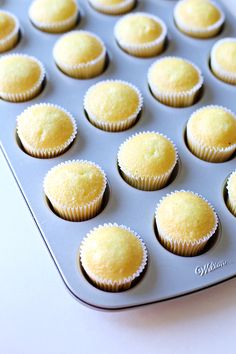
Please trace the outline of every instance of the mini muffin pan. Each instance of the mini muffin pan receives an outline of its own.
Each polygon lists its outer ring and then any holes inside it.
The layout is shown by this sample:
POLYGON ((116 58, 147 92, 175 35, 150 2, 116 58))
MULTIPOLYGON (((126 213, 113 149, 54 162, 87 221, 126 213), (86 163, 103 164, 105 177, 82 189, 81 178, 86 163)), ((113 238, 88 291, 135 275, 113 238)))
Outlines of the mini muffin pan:
POLYGON ((2 8, 12 12, 19 18, 21 27, 21 38, 17 46, 10 53, 20 52, 32 55, 41 60, 46 69, 46 80, 44 88, 40 95, 30 101, 21 103, 12 103, 1 100, 0 136, 1 147, 35 221, 65 283, 75 297, 85 304, 98 308, 112 310, 132 307, 165 300, 199 290, 218 283, 236 275, 236 219, 230 212, 225 203, 225 180, 236 167, 235 154, 229 161, 222 163, 211 163, 200 160, 189 151, 185 141, 185 130, 187 121, 193 111, 205 105, 211 104, 222 105, 236 112, 235 87, 219 81, 211 72, 209 65, 210 51, 215 41, 223 37, 236 36, 236 21, 220 3, 226 15, 226 22, 221 34, 211 39, 201 40, 191 38, 178 31, 173 20, 173 9, 176 2, 165 0, 139 0, 134 11, 143 11, 156 15, 165 21, 168 29, 168 39, 165 51, 158 57, 145 59, 132 57, 121 50, 114 39, 113 28, 120 16, 109 16, 96 12, 86 0, 78 1, 80 9, 80 20, 76 28, 92 31, 103 39, 107 49, 109 58, 107 67, 104 73, 98 77, 87 80, 76 80, 65 75, 55 65, 52 54, 53 45, 60 36, 41 32, 33 26, 28 17, 29 0, 24 0, 19 8, 17 1, 7 0, 2 3, 2 8), (97 289, 87 280, 78 264, 78 250, 83 237, 94 227, 108 222, 126 225, 140 234, 147 246, 148 252, 148 266, 144 275, 136 285, 127 291, 111 293, 97 289), (159 200, 169 192, 180 189, 191 190, 204 196, 214 207, 218 215, 220 222, 216 237, 208 246, 204 253, 195 257, 183 257, 172 254, 159 243, 154 221, 155 208, 159 200), (103 209, 99 215, 87 221, 81 222, 72 222, 61 219, 51 209, 43 192, 43 179, 48 170, 59 163, 70 159, 85 159, 93 161, 103 167, 108 179, 108 184, 103 209), (132 134, 148 130, 161 132, 173 140, 177 147, 180 159, 168 186, 158 191, 148 192, 135 189, 126 183, 121 177, 117 167, 117 154, 120 144, 132 134), (78 127, 78 134, 73 144, 63 155, 50 159, 37 159, 26 154, 22 149, 16 135, 16 118, 27 106, 41 102, 48 102, 60 105, 71 113, 76 119, 78 127), (83 109, 83 98, 88 88, 93 84, 103 79, 119 79, 128 81, 139 88, 144 97, 144 108, 137 123, 129 130, 117 133, 105 132, 93 126, 88 120, 83 109), (205 80, 202 95, 195 105, 185 108, 171 108, 160 103, 151 95, 147 82, 148 69, 155 59, 167 55, 180 56, 190 60, 201 68, 205 80))

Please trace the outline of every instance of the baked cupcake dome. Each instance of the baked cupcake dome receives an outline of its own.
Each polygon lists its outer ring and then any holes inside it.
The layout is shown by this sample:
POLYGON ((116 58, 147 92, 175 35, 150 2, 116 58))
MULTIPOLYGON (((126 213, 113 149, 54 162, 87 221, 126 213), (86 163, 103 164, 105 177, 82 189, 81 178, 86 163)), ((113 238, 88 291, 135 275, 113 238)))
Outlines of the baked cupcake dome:
POLYGON ((25 101, 29 100, 37 95, 41 90, 42 86, 45 76, 45 71, 43 66, 39 60, 34 57, 22 54, 12 54, 0 57, 0 97, 5 100, 15 102, 25 101))
POLYGON ((166 37, 167 35, 167 29, 165 23, 161 19, 157 17, 147 13, 140 12, 136 13, 129 14, 121 18, 116 24, 114 29, 114 33, 116 40, 121 48, 128 53, 135 56, 142 57, 149 57, 157 55, 163 51, 166 37))
POLYGON ((161 199, 157 206, 156 210, 155 217, 159 240, 163 246, 171 252, 178 255, 185 256, 194 256, 203 251, 208 241, 216 232, 218 224, 218 218, 213 208, 206 199, 199 195, 190 191, 179 190, 167 195, 161 199))
POLYGON ((127 82, 119 80, 105 80, 107 81, 102 81, 90 87, 85 96, 84 101, 84 108, 91 123, 102 130, 115 132, 127 129, 135 123, 142 108, 143 102, 142 96, 139 90, 133 85, 127 82))
POLYGON ((236 38, 232 38, 224 38, 216 42, 213 47, 211 51, 210 60, 211 69, 215 76, 219 79, 227 83, 231 84, 236 85, 236 38))
POLYGON ((11 13, 7 11, 0 10, 0 53, 4 52, 13 48, 17 44, 19 36, 20 27, 18 19, 11 13))
POLYGON ((220 106, 206 106, 195 111, 191 116, 187 124, 186 136, 188 145, 191 151, 198 157, 204 160, 212 162, 222 162, 227 160, 236 151, 236 116, 229 110, 220 106))
POLYGON ((121 174, 125 181, 135 188, 143 190, 157 190, 162 188, 166 185, 177 162, 178 158, 176 148, 172 141, 162 134, 155 132, 143 132, 141 133, 135 134, 129 138, 120 146, 118 154, 118 164, 121 174))
POLYGON ((64 219, 72 221, 81 221, 90 219, 100 212, 103 198, 107 182, 105 174, 99 166, 92 162, 84 160, 75 160, 71 161, 67 161, 52 168, 45 176, 43 185, 45 194, 57 214, 64 219))
POLYGON ((236 169, 235 171, 231 173, 230 177, 228 179, 226 188, 227 188, 228 195, 227 198, 227 205, 229 209, 235 217, 236 215, 236 169))
POLYGON ((136 0, 88 0, 92 7, 96 10, 102 13, 112 15, 118 15, 123 14, 129 11, 134 7, 136 0))
POLYGON ((209 38, 215 36, 220 30, 224 22, 225 18, 224 14, 217 4, 210 0, 180 0, 176 5, 174 11, 174 19, 176 24, 180 31, 192 37, 201 38, 209 38))
POLYGON ((39 29, 46 32, 53 33, 58 33, 66 31, 74 27, 77 21, 78 15, 78 8, 76 0, 34 0, 31 5, 29 9, 29 17, 32 23, 39 29))
POLYGON ((148 71, 148 84, 155 98, 166 105, 176 107, 182 107, 189 106, 195 103, 196 100, 203 85, 203 78, 199 68, 188 60, 178 57, 163 57, 163 58, 156 60, 151 66, 148 71))
POLYGON ((78 30, 80 31, 72 31, 66 34, 59 38, 55 45, 53 49, 53 56, 56 63, 59 68, 66 74, 72 77, 82 79, 86 79, 94 77, 102 73, 104 69, 106 60, 106 50, 104 45, 101 39, 93 33, 86 31, 78 30))
POLYGON ((80 261, 83 269, 91 281, 100 289, 113 292, 125 290, 131 287, 135 281, 139 279, 145 268, 147 263, 147 252, 146 247, 139 235, 135 232, 123 225, 112 224, 110 223, 102 225, 91 230, 83 240, 80 247, 80 261))
POLYGON ((71 114, 59 106, 47 103, 39 104, 33 105, 24 110, 17 118, 17 134, 25 151, 32 156, 42 158, 48 158, 60 155, 62 153, 67 149, 75 138, 77 129, 75 121, 71 114))

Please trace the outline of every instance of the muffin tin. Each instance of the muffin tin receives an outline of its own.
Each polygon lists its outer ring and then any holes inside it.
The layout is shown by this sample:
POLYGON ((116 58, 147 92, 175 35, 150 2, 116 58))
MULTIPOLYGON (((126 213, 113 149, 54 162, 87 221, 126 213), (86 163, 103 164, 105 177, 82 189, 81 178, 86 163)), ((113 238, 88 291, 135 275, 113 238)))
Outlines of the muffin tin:
POLYGON ((21 38, 17 46, 10 52, 19 52, 35 56, 45 65, 47 77, 45 86, 40 95, 30 101, 21 103, 11 103, 1 100, 0 138, 1 147, 35 221, 65 283, 73 295, 83 303, 97 308, 113 310, 132 307, 165 300, 199 290, 233 277, 236 273, 236 219, 227 208, 225 202, 225 183, 228 176, 236 167, 235 155, 229 161, 222 163, 212 163, 203 161, 194 156, 188 149, 185 142, 185 130, 187 121, 193 111, 204 105, 213 104, 222 105, 236 112, 235 87, 219 81, 209 70, 209 55, 214 42, 220 38, 236 35, 236 22, 220 3, 226 15, 226 23, 221 33, 215 38, 204 40, 193 39, 181 33, 176 27, 173 20, 173 9, 176 2, 165 0, 154 1, 148 0, 138 1, 135 11, 144 11, 158 16, 166 22, 168 29, 168 41, 165 51, 159 57, 170 55, 181 56, 192 61, 201 68, 205 80, 204 89, 199 100, 195 105, 185 108, 171 108, 156 101, 150 92, 147 83, 147 70, 156 58, 141 59, 130 56, 120 49, 114 39, 113 28, 119 17, 108 16, 96 12, 86 0, 79 0, 81 17, 77 28, 91 31, 99 35, 104 41, 108 51, 109 61, 105 72, 98 77, 87 80, 77 80, 64 75, 55 65, 52 55, 52 48, 59 36, 41 32, 32 25, 28 17, 29 0, 23 1, 20 8, 15 0, 7 0, 2 3, 2 8, 12 12, 19 18, 21 26, 21 38), (99 290, 88 282, 77 262, 78 258, 78 251, 82 238, 94 227, 107 222, 115 222, 126 225, 140 234, 147 246, 149 258, 146 272, 140 281, 129 290, 117 293, 111 293, 99 290), (212 203, 219 217, 220 223, 216 237, 203 254, 195 257, 180 257, 169 252, 159 243, 154 223, 155 208, 159 200, 168 193, 177 189, 187 189, 201 194, 212 203), (71 159, 85 159, 93 161, 103 168, 108 178, 108 184, 103 209, 95 218, 82 222, 65 221, 54 214, 43 193, 43 179, 48 170, 59 163, 71 159), (158 191, 148 192, 135 189, 126 183, 120 175, 117 166, 117 154, 120 144, 133 133, 154 130, 166 134, 177 146, 180 159, 168 186, 158 191), (61 156, 50 159, 39 159, 29 156, 22 150, 16 135, 16 117, 29 105, 42 102, 50 102, 62 106, 76 118, 78 127, 78 134, 72 146, 61 156), (144 98, 144 108, 139 120, 131 129, 118 133, 109 133, 96 128, 87 120, 83 108, 84 94, 91 85, 101 80, 114 78, 129 81, 140 89, 144 98))

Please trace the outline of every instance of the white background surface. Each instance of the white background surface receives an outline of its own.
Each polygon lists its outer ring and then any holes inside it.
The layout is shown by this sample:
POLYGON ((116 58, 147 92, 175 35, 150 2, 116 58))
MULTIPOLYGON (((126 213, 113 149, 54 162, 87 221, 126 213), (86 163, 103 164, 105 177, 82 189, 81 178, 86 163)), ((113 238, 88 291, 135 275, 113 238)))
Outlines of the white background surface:
MULTIPOLYGON (((0 153, 0 278, 1 282, 0 295, 0 354, 71 354, 78 353, 82 354, 155 353, 182 353, 216 353, 232 354, 236 352, 235 336, 236 332, 236 283, 235 279, 201 292, 171 301, 145 307, 117 313, 110 313, 100 312, 84 307, 71 296, 65 287, 24 202, 4 159, 0 153)), ((236 0, 225 0, 226 4, 236 12, 236 0)))

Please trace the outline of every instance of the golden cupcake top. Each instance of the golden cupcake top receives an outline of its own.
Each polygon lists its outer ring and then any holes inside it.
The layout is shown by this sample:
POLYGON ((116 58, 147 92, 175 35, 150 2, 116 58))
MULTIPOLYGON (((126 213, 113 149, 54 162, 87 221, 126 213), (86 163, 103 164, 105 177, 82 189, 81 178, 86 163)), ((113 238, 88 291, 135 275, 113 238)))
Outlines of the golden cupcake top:
POLYGON ((4 11, 0 11, 0 41, 5 39, 6 38, 14 32, 17 26, 15 19, 10 13, 4 11))
POLYGON ((224 149, 230 147, 236 143, 236 119, 232 112, 222 107, 216 106, 207 106, 198 110, 192 114, 187 125, 187 132, 193 136, 197 140, 204 145, 211 148, 222 148, 224 149))
POLYGON ((230 176, 227 183, 227 188, 230 199, 236 203, 236 171, 234 171, 230 176))
POLYGON ((144 13, 137 13, 131 14, 125 16, 118 21, 115 27, 115 34, 119 41, 132 45, 143 45, 152 42, 156 40, 160 37, 163 32, 163 27, 162 22, 158 19, 151 15, 144 13))
POLYGON ((225 38, 216 43, 215 48, 213 51, 213 54, 214 58, 213 58, 217 65, 219 65, 221 69, 225 71, 233 74, 236 75, 236 38, 225 38))
POLYGON ((80 160, 70 161, 58 165, 50 170, 46 176, 44 182, 44 189, 45 193, 49 199, 55 201, 60 204, 70 208, 83 206, 92 202, 104 193, 106 181, 105 176, 102 170, 92 162, 80 160))
POLYGON ((63 62, 64 65, 71 65, 69 66, 84 64, 88 63, 96 59, 104 53, 104 46, 102 42, 98 37, 91 33, 86 31, 78 30, 80 31, 72 31, 67 34, 63 35, 56 43, 54 47, 54 51, 53 51, 56 61, 63 62))
POLYGON ((125 279, 133 276, 137 273, 145 259, 144 247, 136 234, 129 229, 123 226, 119 226, 115 224, 106 224, 92 230, 83 241, 80 250, 81 262, 86 272, 96 278, 104 280, 117 282, 125 280, 125 279))
POLYGON ((17 132, 21 140, 35 149, 53 149, 61 147, 69 142, 75 136, 76 130, 75 122, 68 112, 61 108, 61 107, 50 104, 37 104, 32 106, 31 106, 21 113, 17 120, 17 132))
POLYGON ((115 80, 117 81, 103 81, 96 84, 89 89, 85 97, 84 106, 89 115, 92 115, 93 119, 98 121, 111 122, 117 122, 125 120, 133 115, 138 113, 141 108, 142 101, 141 96, 139 92, 135 87, 128 83, 123 81, 115 80))
POLYGON ((12 94, 23 93, 32 89, 42 80, 44 74, 42 66, 35 58, 26 55, 20 54, 12 55, 7 55, 0 58, 0 92, 12 94))
POLYGON ((163 234, 170 235, 171 239, 184 242, 192 242, 197 241, 205 237, 215 229, 217 224, 217 217, 211 206, 201 197, 189 191, 176 191, 176 192, 169 194, 161 200, 156 211, 156 218, 158 229, 160 229, 163 234))
POLYGON ((195 87, 200 83, 201 79, 200 72, 193 64, 186 60, 178 57, 165 57, 162 59, 158 60, 150 67, 148 75, 149 82, 159 90, 157 91, 165 92, 178 93, 182 92, 189 91, 195 87))
POLYGON ((141 177, 157 177, 167 172, 172 168, 175 163, 177 158, 175 148, 172 142, 164 136, 158 133, 152 132, 143 132, 145 133, 140 133, 133 136, 124 142, 121 146, 118 153, 118 163, 121 169, 125 171, 128 175, 130 174, 134 176, 141 177))

